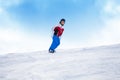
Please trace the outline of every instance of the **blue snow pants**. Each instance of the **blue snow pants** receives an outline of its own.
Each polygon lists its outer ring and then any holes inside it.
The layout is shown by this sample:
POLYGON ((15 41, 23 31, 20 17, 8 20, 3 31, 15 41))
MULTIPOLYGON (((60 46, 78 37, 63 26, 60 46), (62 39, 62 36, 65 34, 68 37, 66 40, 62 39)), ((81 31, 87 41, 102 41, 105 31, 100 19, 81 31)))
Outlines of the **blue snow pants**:
POLYGON ((51 45, 49 49, 50 50, 55 50, 60 44, 60 38, 58 36, 54 35, 53 38, 53 40, 51 45))

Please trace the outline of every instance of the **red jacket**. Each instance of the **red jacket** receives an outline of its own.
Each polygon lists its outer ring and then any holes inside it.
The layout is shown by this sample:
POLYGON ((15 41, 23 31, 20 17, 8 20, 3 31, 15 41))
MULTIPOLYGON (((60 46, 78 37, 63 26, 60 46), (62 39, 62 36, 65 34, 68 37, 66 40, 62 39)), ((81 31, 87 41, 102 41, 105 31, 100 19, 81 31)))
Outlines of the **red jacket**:
POLYGON ((64 28, 57 26, 54 28, 54 35, 57 35, 59 37, 63 34, 64 28))

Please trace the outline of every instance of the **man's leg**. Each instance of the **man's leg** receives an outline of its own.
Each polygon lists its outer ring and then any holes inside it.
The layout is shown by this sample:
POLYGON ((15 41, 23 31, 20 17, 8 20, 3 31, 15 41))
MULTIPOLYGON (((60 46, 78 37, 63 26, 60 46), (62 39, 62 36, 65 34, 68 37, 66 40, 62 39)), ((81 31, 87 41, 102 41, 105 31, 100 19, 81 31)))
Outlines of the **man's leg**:
POLYGON ((53 50, 53 53, 55 49, 59 46, 60 42, 60 40, 58 36, 53 36, 53 41, 49 49, 49 50, 53 50))

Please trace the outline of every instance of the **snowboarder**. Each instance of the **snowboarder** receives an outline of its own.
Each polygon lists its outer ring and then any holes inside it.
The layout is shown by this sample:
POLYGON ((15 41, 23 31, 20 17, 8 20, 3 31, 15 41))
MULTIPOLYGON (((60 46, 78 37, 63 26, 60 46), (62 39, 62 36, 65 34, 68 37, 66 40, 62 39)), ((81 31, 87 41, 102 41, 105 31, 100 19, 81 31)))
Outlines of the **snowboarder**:
POLYGON ((63 27, 65 23, 65 19, 61 19, 58 26, 57 26, 52 30, 54 31, 52 44, 51 45, 49 49, 49 53, 54 53, 56 48, 60 45, 60 37, 63 33, 64 29, 63 27))

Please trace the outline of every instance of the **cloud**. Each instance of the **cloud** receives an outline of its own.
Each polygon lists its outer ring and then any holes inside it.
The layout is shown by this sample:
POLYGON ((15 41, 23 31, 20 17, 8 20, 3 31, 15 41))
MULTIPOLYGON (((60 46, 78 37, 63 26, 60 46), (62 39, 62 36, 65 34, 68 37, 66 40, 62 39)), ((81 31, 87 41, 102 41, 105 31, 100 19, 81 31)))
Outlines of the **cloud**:
POLYGON ((10 42, 16 42, 20 40, 21 38, 20 34, 15 30, 13 29, 14 30, 6 29, 0 29, 0 39, 1 41, 10 42))
POLYGON ((3 11, 3 10, 0 6, 0 15, 3 11))
POLYGON ((97 0, 100 2, 97 2, 97 7, 99 7, 100 11, 100 15, 101 19, 103 22, 103 28, 98 31, 99 32, 93 35, 92 36, 89 44, 94 45, 102 45, 107 44, 105 45, 111 44, 120 43, 120 2, 119 4, 118 0, 101 0, 103 1, 97 0))
POLYGON ((107 14, 108 16, 110 14, 115 16, 118 15, 119 15, 120 11, 120 1, 118 0, 97 0, 96 2, 96 6, 99 7, 101 14, 103 15, 107 14))
POLYGON ((40 51, 39 50, 49 49, 47 48, 50 46, 47 46, 51 44, 49 44, 50 42, 49 36, 48 38, 46 38, 42 37, 44 36, 40 36, 36 34, 37 35, 28 34, 22 31, 18 28, 17 29, 11 28, 1 29, 0 27, 0 54, 8 53, 23 52, 40 51), (47 43, 46 41, 47 39, 47 43))
POLYGON ((10 16, 6 14, 7 15, 3 14, 5 15, 2 15, 2 19, 4 20, 0 20, 0 54, 4 53, 21 52, 28 52, 32 51, 43 50, 48 48, 48 44, 50 43, 49 36, 47 39, 41 35, 40 37, 40 34, 34 34, 26 32, 22 27, 21 29, 21 26, 18 22, 13 20, 9 18, 10 16), (44 41, 48 40, 47 41, 47 42, 44 41))
POLYGON ((112 1, 114 0, 109 0, 111 1, 107 1, 107 2, 103 8, 103 12, 107 14, 109 14, 115 16, 120 14, 120 5, 117 0, 112 1))
POLYGON ((24 0, 0 0, 0 6, 5 7, 13 6, 14 5, 18 5, 24 0))
POLYGON ((50 42, 49 38, 50 37, 46 38, 41 35, 40 37, 40 34, 34 34, 34 35, 31 33, 29 33, 25 31, 23 26, 18 21, 13 19, 11 15, 10 17, 10 13, 7 11, 7 7, 8 8, 11 6, 16 6, 21 4, 22 2, 22 0, 0 0, 0 54, 4 53, 21 52, 34 51, 47 49, 48 47, 48 45, 50 42), (47 38, 47 40, 49 41, 45 42, 47 38))

